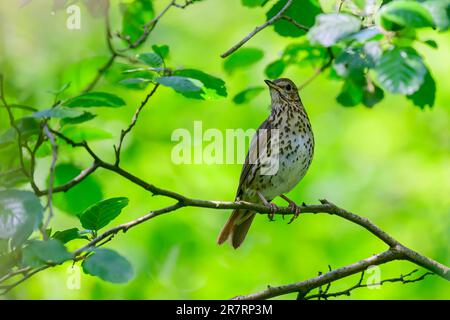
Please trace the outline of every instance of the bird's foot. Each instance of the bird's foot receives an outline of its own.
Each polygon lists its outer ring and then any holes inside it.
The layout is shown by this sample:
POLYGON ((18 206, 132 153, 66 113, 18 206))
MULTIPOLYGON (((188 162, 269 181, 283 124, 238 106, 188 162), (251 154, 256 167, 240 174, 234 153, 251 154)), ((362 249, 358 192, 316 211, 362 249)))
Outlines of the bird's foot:
POLYGON ((297 219, 301 212, 301 211, 300 207, 295 204, 295 202, 289 202, 289 206, 288 206, 291 211, 293 211, 294 215, 293 216, 288 223, 289 224, 290 224, 296 219, 297 219))
POLYGON ((278 206, 273 203, 269 203, 266 205, 270 210, 270 211, 268 215, 269 221, 274 221, 275 212, 279 210, 278 206))

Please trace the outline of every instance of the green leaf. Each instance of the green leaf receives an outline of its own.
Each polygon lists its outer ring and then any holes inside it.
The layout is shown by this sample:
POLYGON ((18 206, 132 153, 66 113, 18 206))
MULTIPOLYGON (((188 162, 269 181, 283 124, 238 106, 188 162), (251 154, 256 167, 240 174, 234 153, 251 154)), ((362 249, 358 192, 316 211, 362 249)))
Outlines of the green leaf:
POLYGON ((427 106, 432 107, 434 106, 436 93, 436 83, 428 69, 425 76, 424 81, 420 88, 414 93, 412 95, 408 95, 407 98, 413 102, 417 106, 423 109, 427 106))
POLYGON ((425 7, 430 13, 433 19, 435 24, 439 30, 444 31, 448 29, 450 22, 450 0, 429 0, 421 3, 421 5, 425 7))
POLYGON ((85 93, 78 96, 70 99, 64 102, 63 101, 63 105, 71 108, 76 107, 86 107, 84 108, 93 107, 114 107, 112 108, 120 107, 126 105, 123 99, 113 94, 104 92, 88 92, 90 93, 85 93))
POLYGON ((363 95, 362 102, 366 107, 372 107, 376 104, 380 102, 384 97, 384 91, 380 88, 378 86, 374 85, 371 86, 367 85, 364 89, 363 95))
POLYGON ((5 247, 0 248, 0 277, 4 276, 5 275, 10 272, 13 267, 16 266, 19 261, 16 252, 7 252, 8 248, 8 242, 4 240, 0 240, 0 243, 4 244, 7 246, 5 247))
POLYGON ((62 118, 60 119, 69 118, 76 118, 82 115, 84 111, 82 111, 75 109, 58 106, 58 107, 47 109, 41 111, 35 112, 32 116, 36 118, 62 118))
POLYGON ((385 29, 396 31, 408 27, 416 28, 431 27, 434 25, 432 16, 421 4, 414 1, 400 0, 398 1, 394 1, 383 6, 379 12, 379 18, 381 26, 385 29))
POLYGON ((122 20, 122 34, 127 37, 133 43, 143 35, 144 31, 144 25, 150 21, 154 16, 154 11, 153 6, 151 1, 147 0, 135 0, 130 3, 122 4, 123 15, 122 20))
POLYGON ((0 192, 0 239, 12 239, 12 247, 16 247, 19 246, 26 241, 33 231, 37 229, 43 217, 43 208, 39 200, 34 193, 28 191, 18 190, 5 190, 0 192))
MULTIPOLYGON (((26 117, 16 120, 15 123, 16 127, 18 128, 21 134, 21 139, 23 143, 28 140, 33 136, 39 134, 40 130, 40 125, 38 121, 33 117, 26 117)), ((8 145, 17 141, 17 132, 15 128, 9 127, 4 133, 0 135, 0 148, 8 145)))
POLYGON ((336 58, 333 67, 338 75, 345 77, 354 76, 361 76, 364 72, 365 68, 369 68, 374 66, 374 63, 370 57, 365 54, 361 47, 346 47, 336 58))
POLYGON ((319 44, 325 47, 330 47, 337 43, 340 40, 360 30, 361 24, 360 20, 356 17, 348 14, 338 13, 332 13, 330 14, 322 14, 317 16, 315 24, 309 31, 307 35, 309 40, 313 44, 319 44))
POLYGON ((81 128, 74 126, 69 126, 71 127, 66 127, 60 132, 67 137, 76 142, 89 141, 93 141, 109 139, 112 137, 111 133, 107 132, 102 129, 95 127, 90 127, 86 128, 86 127, 81 128))
POLYGON ((68 125, 73 125, 83 123, 93 119, 97 116, 96 115, 85 111, 80 116, 72 118, 65 118, 60 121, 61 126, 68 125))
POLYGON ((261 6, 267 1, 265 0, 241 0, 242 5, 248 7, 254 7, 261 6))
POLYGON ((123 283, 127 282, 133 278, 134 274, 132 266, 125 258, 114 251, 109 249, 96 249, 92 255, 85 259, 82 265, 84 273, 96 276, 106 281, 114 283, 123 283))
POLYGON ((15 170, 8 170, 5 172, 1 172, 0 177, 0 186, 7 188, 11 188, 25 183, 29 181, 28 176, 27 178, 20 168, 15 170))
POLYGON ((154 52, 160 56, 163 60, 168 58, 169 54, 169 46, 165 45, 152 45, 152 48, 154 52))
POLYGON ((46 264, 60 264, 68 260, 72 259, 72 254, 68 252, 66 248, 61 241, 52 239, 45 241, 31 240, 27 246, 23 250, 23 261, 25 265, 33 267, 37 267, 46 264))
POLYGON ((111 221, 117 217, 121 212, 123 208, 127 206, 129 201, 128 198, 122 197, 117 197, 101 201, 91 206, 78 216, 83 227, 87 229, 96 231, 104 227, 111 221))
POLYGON ((147 84, 152 81, 152 80, 145 78, 139 77, 137 78, 127 78, 120 81, 119 82, 120 84, 129 85, 146 84, 147 84))
POLYGON ((163 63, 163 60, 161 56, 156 53, 144 53, 138 55, 138 59, 145 63, 147 65, 154 68, 160 67, 163 63))
POLYGON ((339 1, 337 2, 337 7, 341 7, 341 12, 349 12, 355 15, 365 17, 370 16, 377 12, 383 0, 351 0, 339 1))
POLYGON ((203 84, 199 81, 195 79, 188 78, 179 76, 162 76, 164 77, 159 77, 155 79, 155 81, 167 87, 171 88, 177 92, 181 93, 194 92, 198 92, 202 90, 203 84))
POLYGON ((436 49, 438 48, 438 46, 437 42, 431 39, 427 40, 423 42, 428 45, 430 47, 436 49))
MULTIPOLYGON (((320 6, 316 0, 306 0, 298 1, 293 1, 293 2, 289 8, 284 14, 284 15, 289 17, 301 24, 307 27, 311 27, 314 23, 315 18, 321 11, 320 6)), ((299 28, 294 25, 290 22, 282 19, 280 19, 273 24, 275 32, 282 36, 287 37, 299 37, 305 34, 307 32, 299 28)), ((268 20, 281 11, 281 10, 287 2, 287 0, 280 0, 267 12, 266 16, 268 20)))
POLYGON ((363 90, 361 85, 351 79, 347 79, 344 84, 339 94, 336 99, 341 105, 348 107, 355 106, 362 102, 363 96, 363 90))
POLYGON ((379 83, 381 84, 383 88, 393 93, 398 93, 408 95, 410 95, 417 91, 422 84, 427 70, 419 54, 412 48, 396 48, 384 53, 375 69, 379 83))
MULTIPOLYGON (((91 205, 101 200, 103 197, 100 184, 94 175, 90 175, 64 193, 57 193, 53 195, 55 206, 70 214, 75 215, 81 212, 91 205)), ((61 163, 56 166, 55 171, 55 186, 62 185, 72 180, 80 174, 82 170, 74 165, 69 163, 61 163)))
POLYGON ((347 37, 347 39, 352 40, 354 40, 360 43, 364 43, 371 40, 380 40, 383 36, 383 35, 380 29, 376 26, 372 26, 372 27, 365 28, 347 37))
POLYGON ((230 56, 224 61, 224 68, 228 73, 232 73, 238 69, 245 67, 249 67, 257 62, 262 59, 264 54, 262 50, 255 48, 241 48, 230 56))
POLYGON ((266 66, 265 71, 266 76, 270 79, 275 79, 281 76, 286 66, 284 61, 280 59, 273 62, 266 66))
POLYGON ((197 92, 186 92, 182 94, 189 98, 208 100, 216 99, 227 96, 227 91, 225 86, 225 82, 221 79, 207 74, 202 71, 194 69, 183 69, 181 70, 176 70, 174 73, 175 76, 179 76, 197 80, 202 83, 202 90, 197 92))
POLYGON ((61 231, 58 231, 53 234, 52 238, 60 241, 65 244, 66 243, 72 240, 77 239, 88 239, 87 237, 82 235, 79 230, 78 228, 73 228, 65 230, 61 231))
POLYGON ((233 102, 237 104, 243 104, 248 102, 252 99, 254 98, 261 93, 265 89, 262 87, 252 87, 254 88, 249 88, 240 92, 233 98, 233 102))

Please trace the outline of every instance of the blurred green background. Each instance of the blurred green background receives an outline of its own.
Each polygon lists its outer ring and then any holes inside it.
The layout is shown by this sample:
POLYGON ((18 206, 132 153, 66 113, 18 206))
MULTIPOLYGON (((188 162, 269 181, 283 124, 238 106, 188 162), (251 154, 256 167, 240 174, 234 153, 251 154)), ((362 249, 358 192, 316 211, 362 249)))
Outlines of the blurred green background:
MULTIPOLYGON (((370 219, 405 245, 444 264, 450 265, 449 239, 450 231, 450 85, 448 73, 450 69, 450 37, 426 30, 422 36, 435 39, 440 46, 437 50, 418 44, 437 82, 436 105, 431 109, 420 110, 404 97, 390 95, 373 109, 361 107, 345 108, 335 102, 341 83, 320 76, 300 93, 311 119, 316 139, 315 157, 307 176, 289 195, 294 200, 311 204, 324 197, 340 206, 370 219)), ((70 263, 42 272, 9 293, 7 299, 222 299, 265 289, 267 285, 279 285, 314 277, 320 271, 340 267, 385 250, 385 245, 361 228, 335 216, 305 214, 291 225, 279 218, 269 223, 266 216, 257 217, 243 246, 237 251, 228 245, 216 246, 215 239, 230 212, 196 208, 186 208, 150 221, 116 237, 106 246, 116 249, 132 262, 136 277, 127 284, 114 285, 82 273, 80 290, 67 289, 70 263)), ((140 52, 150 51, 151 44, 166 44, 170 46, 170 64, 176 67, 195 68, 225 79, 229 97, 220 100, 204 101, 187 99, 168 88, 160 88, 142 113, 137 125, 126 140, 121 164, 126 169, 147 181, 190 197, 215 200, 233 200, 242 165, 175 165, 171 160, 171 133, 178 128, 193 130, 193 121, 202 121, 203 129, 256 128, 268 115, 269 95, 266 91, 248 104, 234 105, 231 98, 246 87, 263 85, 265 65, 277 58, 286 45, 299 39, 282 38, 268 28, 253 38, 246 46, 264 49, 265 57, 257 64, 229 75, 224 72, 221 54, 265 19, 265 9, 251 9, 243 7, 240 0, 207 0, 188 7, 184 10, 172 8, 160 22, 140 52)), ((64 10, 52 13, 51 1, 34 1, 20 9, 17 0, 7 0, 0 3, 0 72, 4 74, 9 100, 43 109, 51 107, 53 96, 47 91, 58 89, 67 81, 73 82, 65 97, 75 94, 92 78, 93 71, 107 58, 103 20, 91 17, 82 6, 81 30, 68 30, 65 26, 67 15, 64 10)), ((99 83, 98 90, 116 93, 127 101, 127 106, 119 109, 97 109, 97 118, 78 127, 85 129, 99 127, 111 133, 112 138, 90 143, 106 160, 113 160, 113 145, 147 92, 127 89, 107 79, 99 83)), ((127 196, 131 203, 113 224, 125 222, 172 202, 160 197, 150 197, 148 193, 118 176, 98 169, 92 180, 101 185, 103 198, 127 196)), ((450 286, 445 280, 432 276, 421 282, 406 285, 387 284, 378 289, 360 289, 352 292, 351 299, 450 299, 450 286)), ((60 147, 59 163, 73 162, 80 168, 88 167, 90 160, 83 151, 60 147)), ((409 262, 394 262, 381 266, 381 278, 396 277, 417 268, 409 262)), ((59 209, 51 227, 56 230, 79 226, 77 218, 59 209)), ((299 84, 313 74, 314 69, 291 67, 283 74, 299 84)), ((45 183, 50 160, 47 155, 38 161, 37 180, 42 187, 45 183)), ((357 276, 333 283, 331 290, 345 289, 358 281, 357 276)), ((119 11, 113 6, 113 31, 120 28, 119 11)), ((0 112, 1 131, 7 127, 6 112, 0 112)), ((169 2, 154 0, 157 13, 169 2)), ((83 241, 70 242, 69 248, 77 248, 83 241)), ((294 294, 282 298, 295 298, 294 294)))

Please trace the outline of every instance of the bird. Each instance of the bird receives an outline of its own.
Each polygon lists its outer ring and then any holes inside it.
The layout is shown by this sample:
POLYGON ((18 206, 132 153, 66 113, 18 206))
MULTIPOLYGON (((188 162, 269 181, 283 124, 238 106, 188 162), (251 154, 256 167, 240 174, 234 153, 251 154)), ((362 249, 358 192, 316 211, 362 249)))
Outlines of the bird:
MULTIPOLYGON (((235 201, 245 201, 264 205, 270 209, 269 219, 273 220, 274 214, 279 207, 270 202, 278 196, 285 200, 294 214, 289 224, 300 215, 300 207, 285 195, 297 185, 305 175, 313 159, 315 142, 311 124, 295 84, 292 80, 284 78, 273 80, 264 80, 269 88, 271 99, 271 112, 268 118, 260 125, 252 139, 242 169, 236 194, 235 201)), ((247 209, 234 209, 216 240, 219 245, 231 238, 231 244, 236 249, 242 244, 257 212, 247 209)))

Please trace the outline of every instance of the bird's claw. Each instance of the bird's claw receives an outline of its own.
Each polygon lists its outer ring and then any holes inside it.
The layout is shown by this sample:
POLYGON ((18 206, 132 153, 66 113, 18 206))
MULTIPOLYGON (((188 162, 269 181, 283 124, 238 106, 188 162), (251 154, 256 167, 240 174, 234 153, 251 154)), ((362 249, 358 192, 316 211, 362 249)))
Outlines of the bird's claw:
POLYGON ((275 212, 278 211, 278 206, 273 203, 269 203, 268 206, 268 207, 270 210, 269 214, 268 215, 269 221, 274 221, 275 212))
POLYGON ((298 217, 301 212, 300 207, 295 204, 294 202, 290 202, 288 207, 289 207, 290 210, 294 212, 294 214, 293 216, 288 223, 289 224, 290 224, 298 217))

